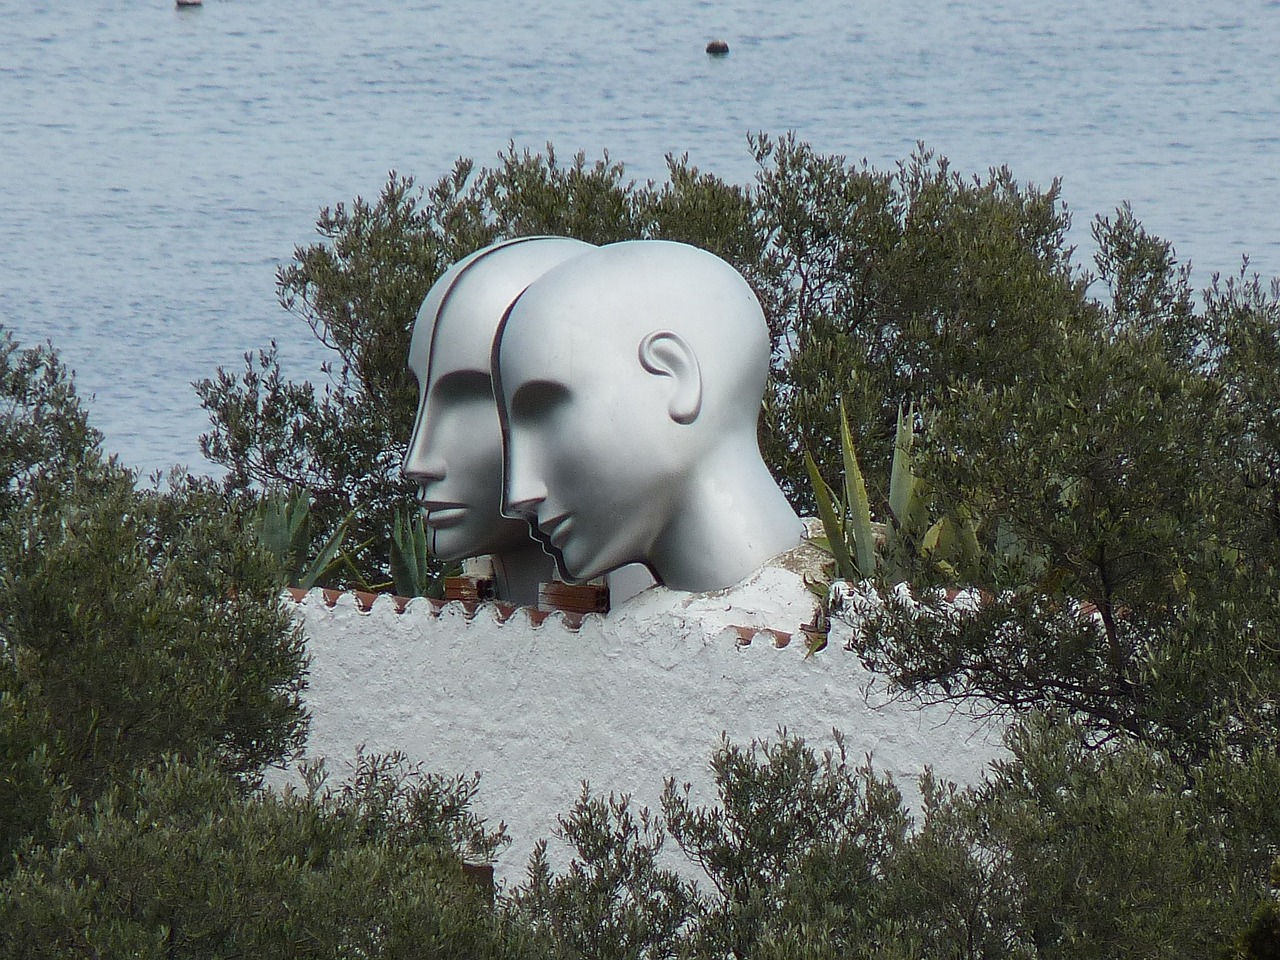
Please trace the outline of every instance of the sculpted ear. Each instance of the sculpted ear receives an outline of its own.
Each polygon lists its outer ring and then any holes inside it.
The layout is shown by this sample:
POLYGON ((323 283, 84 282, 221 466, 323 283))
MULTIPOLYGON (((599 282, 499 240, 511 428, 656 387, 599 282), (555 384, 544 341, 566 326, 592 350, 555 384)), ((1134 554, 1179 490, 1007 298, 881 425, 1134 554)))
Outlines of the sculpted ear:
POLYGON ((691 424, 699 415, 702 401, 702 378, 699 364, 695 353, 685 340, 676 333, 668 331, 656 331, 645 336, 639 345, 639 361, 647 372, 658 376, 669 377, 673 380, 675 388, 668 402, 668 413, 676 423, 691 424))

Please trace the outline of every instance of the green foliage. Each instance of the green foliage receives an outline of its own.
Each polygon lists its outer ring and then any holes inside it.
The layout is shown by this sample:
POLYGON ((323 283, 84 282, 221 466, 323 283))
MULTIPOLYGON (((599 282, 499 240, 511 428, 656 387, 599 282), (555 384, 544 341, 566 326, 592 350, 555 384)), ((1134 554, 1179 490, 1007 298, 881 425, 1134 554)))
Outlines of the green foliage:
POLYGON ((393 756, 363 758, 350 782, 323 792, 315 776, 305 793, 257 793, 247 796, 218 766, 198 759, 189 763, 171 757, 117 784, 92 806, 59 803, 51 822, 52 842, 23 854, 13 875, 0 882, 0 955, 7 958, 126 957, 387 958, 541 957, 534 935, 512 929, 490 910, 487 893, 461 872, 462 856, 489 855, 502 841, 469 811, 475 783, 428 777, 393 756))
POLYGON ((128 472, 104 458, 68 375, 51 350, 19 351, 6 334, 0 361, 0 470, 8 479, 0 532, 0 957, 132 956, 146 957, 545 956, 534 933, 512 929, 490 906, 491 894, 461 872, 462 858, 489 860, 506 840, 470 811, 477 780, 429 777, 397 756, 363 758, 351 782, 324 791, 321 771, 310 770, 305 794, 256 791, 264 766, 290 757, 301 743, 305 720, 299 700, 304 664, 301 638, 279 596, 280 564, 252 533, 264 523, 282 553, 305 547, 306 501, 261 505, 177 472, 163 489, 139 490, 128 472))
POLYGON ((606 151, 600 159, 588 164, 584 153, 578 153, 569 164, 563 164, 549 144, 545 156, 510 146, 498 156, 498 165, 480 172, 473 193, 484 220, 492 232, 491 238, 538 235, 571 236, 596 245, 630 239, 640 236, 639 198, 636 184, 626 179, 623 165, 611 160, 606 151))
POLYGON ((801 740, 783 735, 774 744, 754 743, 745 749, 725 742, 711 760, 719 803, 712 807, 697 807, 669 781, 663 797, 663 809, 671 834, 687 857, 705 873, 715 890, 689 939, 694 956, 736 955, 789 956, 801 951, 824 956, 878 956, 895 946, 902 929, 883 909, 882 882, 893 851, 904 841, 909 821, 896 788, 867 767, 850 768, 839 737, 834 750, 817 757, 801 740))
POLYGON ((0 861, 7 870, 11 851, 27 836, 41 834, 53 799, 69 790, 87 803, 134 768, 167 753, 188 757, 205 752, 231 775, 252 783, 263 766, 289 756, 301 741, 304 719, 299 699, 303 656, 300 637, 279 601, 275 566, 239 528, 245 517, 207 482, 175 475, 166 491, 136 490, 132 475, 103 457, 66 372, 48 350, 4 353, 4 410, 0 417, 0 435, 10 438, 0 470, 10 477, 8 507, 0 516, 0 792, 0 861))
POLYGON ((282 305, 303 320, 317 338, 337 355, 324 369, 326 384, 285 380, 275 346, 246 357, 246 369, 239 375, 222 370, 196 386, 202 402, 210 412, 213 429, 200 440, 205 456, 228 469, 225 483, 228 490, 309 491, 311 499, 313 557, 357 504, 362 506, 350 528, 357 543, 373 542, 353 558, 368 580, 384 580, 392 515, 404 504, 409 489, 398 473, 403 444, 411 432, 418 388, 406 365, 409 334, 419 306, 431 284, 449 263, 468 252, 444 241, 442 224, 447 221, 465 234, 466 209, 458 194, 469 175, 469 165, 462 164, 427 196, 414 191, 412 181, 392 176, 376 203, 356 202, 321 211, 317 227, 327 242, 296 250, 294 263, 278 272, 278 289, 282 305))
POLYGON ((1224 735, 1243 748, 1276 742, 1273 692, 1280 683, 1280 651, 1271 639, 1277 628, 1277 550, 1267 458, 1272 407, 1260 395, 1276 384, 1274 372, 1250 360, 1276 348, 1275 306, 1255 285, 1211 290, 1205 314, 1187 313, 1186 276, 1167 245, 1148 237, 1124 210, 1114 224, 1101 220, 1098 259, 1115 300, 1097 308, 1094 327, 1064 329, 1025 350, 1022 376, 1009 383, 981 380, 954 384, 936 409, 920 448, 920 470, 941 502, 971 509, 985 546, 975 581, 990 594, 979 610, 963 617, 923 595, 897 596, 853 638, 866 663, 913 689, 944 700, 979 696, 999 708, 1061 708, 1080 713, 1100 736, 1134 735, 1198 763, 1224 735))
POLYGON ((1238 940, 1237 951, 1233 956, 1245 960, 1276 960, 1280 955, 1280 904, 1273 900, 1269 900, 1258 907, 1249 926, 1238 940))
POLYGON ((899 411, 888 489, 886 523, 875 525, 871 519, 869 494, 857 457, 848 420, 841 405, 841 445, 844 471, 843 500, 826 484, 813 457, 806 451, 805 460, 825 535, 817 544, 829 550, 834 558, 836 578, 852 581, 878 578, 881 583, 892 586, 928 572, 949 584, 965 581, 977 568, 980 548, 967 508, 961 507, 929 524, 930 486, 916 475, 911 453, 915 435, 915 410, 899 411))
POLYGON ((1280 857, 1273 864, 1271 873, 1272 891, 1256 909, 1249 924, 1236 940, 1233 950, 1226 954, 1233 960, 1277 960, 1280 956, 1280 857))
POLYGON ((39 491, 62 490, 111 482, 114 472, 101 453, 101 434, 90 425, 70 374, 49 345, 22 349, 9 331, 0 326, 0 517, 7 516, 39 491))
POLYGON ((310 496, 304 491, 290 498, 278 495, 263 497, 255 511, 254 518, 263 545, 279 563, 287 585, 309 590, 344 562, 342 548, 353 514, 349 514, 321 545, 317 554, 309 559, 312 543, 310 527, 310 496))
POLYGON ((697 908, 694 886, 662 862, 666 834, 646 808, 633 815, 628 797, 596 797, 585 784, 581 798, 570 812, 560 818, 560 836, 579 853, 564 875, 555 875, 546 856, 546 841, 538 843, 530 862, 527 881, 513 893, 508 908, 526 924, 546 930, 567 956, 633 958, 671 955, 697 908))
POLYGON ((866 768, 850 769, 841 750, 817 757, 801 741, 783 734, 775 744, 755 743, 744 749, 726 741, 711 759, 719 803, 711 808, 694 805, 687 790, 667 782, 660 817, 643 810, 634 816, 625 797, 594 798, 587 788, 572 812, 561 819, 562 837, 573 845, 577 855, 564 874, 553 874, 541 848, 532 861, 529 881, 514 892, 513 906, 519 916, 552 932, 566 955, 603 958, 692 957, 897 957, 897 925, 879 912, 881 872, 891 851, 903 840, 908 822, 895 787, 866 768), (688 862, 702 870, 710 890, 682 878, 664 852, 668 832, 688 862))
POLYGON ((811 454, 806 451, 805 458, 825 536, 825 545, 835 559, 837 576, 846 579, 861 579, 874 577, 876 570, 876 537, 871 518, 868 493, 851 437, 848 420, 841 406, 841 447, 843 459, 845 496, 842 503, 823 479, 811 454))
POLYGON ((302 719, 297 696, 302 643, 280 602, 273 566, 224 521, 182 504, 168 504, 175 522, 165 522, 154 496, 140 495, 123 483, 111 494, 74 498, 51 506, 41 501, 9 520, 0 583, 0 628, 5 636, 4 663, 28 719, 55 750, 56 766, 77 790, 89 792, 139 761, 167 752, 214 749, 232 771, 247 775, 285 755, 300 736, 302 719))
MULTIPOLYGON (((1084 283, 1073 276, 1065 236, 1068 223, 1056 183, 1044 190, 1018 185, 1007 169, 992 170, 987 177, 967 180, 952 172, 946 161, 921 148, 891 173, 848 165, 843 157, 821 155, 792 136, 775 141, 764 136, 752 140, 760 169, 754 196, 779 290, 775 325, 785 347, 777 356, 764 436, 766 456, 794 503, 805 509, 813 502, 802 453, 811 451, 824 478, 837 477, 841 463, 837 398, 842 398, 867 477, 887 477, 898 408, 909 401, 933 408, 952 385, 980 381, 990 384, 1016 382, 1024 371, 1026 350, 1052 337, 1055 330, 1089 323, 1084 283)), ((871 488, 872 507, 885 504, 888 490, 871 488)))
POLYGON ((1194 311, 1189 283, 1190 264, 1176 265, 1172 243, 1146 233, 1127 203, 1116 211, 1115 220, 1099 216, 1093 223, 1092 234, 1098 249, 1095 259, 1101 279, 1109 290, 1113 325, 1140 336, 1158 338, 1165 353, 1183 362, 1192 361, 1202 349, 1200 323, 1194 311))
POLYGON ((441 595, 438 577, 434 576, 428 553, 428 541, 424 519, 420 511, 406 512, 395 516, 392 534, 390 565, 396 595, 403 597, 434 596, 441 595))
MULTIPOLYGON (((727 742, 713 755, 716 803, 701 807, 668 782, 660 815, 633 814, 626 798, 584 796, 560 824, 577 854, 563 873, 553 872, 540 849, 526 884, 517 890, 511 905, 518 917, 547 931, 567 956, 601 958, 982 958, 990 960, 1211 956, 1245 921, 1264 888, 1265 862, 1224 842, 1227 811, 1214 783, 1223 766, 1189 782, 1174 757, 1130 741, 1097 749, 1082 726, 1039 714, 1013 727, 1006 740, 1009 752, 980 784, 963 790, 923 774, 917 815, 909 816, 895 787, 868 767, 850 768, 841 749, 818 756, 795 737, 739 748, 727 742), (697 882, 684 879, 667 839, 699 873, 697 882)), ((1259 783, 1226 753, 1214 760, 1231 766, 1237 787, 1259 783)))
POLYGON ((1230 445, 1224 455, 1233 455, 1241 465, 1241 484, 1233 493, 1246 518, 1247 531, 1245 535, 1252 548, 1246 551, 1246 562, 1252 561, 1261 576, 1273 571, 1280 546, 1280 412, 1274 400, 1280 393, 1280 279, 1273 280, 1268 291, 1257 277, 1248 278, 1242 268, 1240 276, 1221 284, 1217 278, 1206 293, 1203 324, 1211 378, 1221 386, 1233 429, 1228 438, 1230 445))
POLYGON ((1009 887, 1018 891, 1012 918, 1020 941, 1037 957, 1083 960, 1119 957, 1175 957, 1210 953, 1242 905, 1225 881, 1222 859, 1211 832, 1196 830, 1202 818, 1181 768, 1166 755, 1134 745, 1091 750, 1085 731, 1073 725, 1051 723, 1042 717, 1015 729, 1007 740, 1013 758, 995 763, 993 776, 974 796, 975 827, 985 854, 996 859, 1009 887))
MULTIPOLYGON (((659 814, 633 813, 627 797, 584 795, 560 824, 576 855, 562 873, 552 869, 542 846, 534 853, 528 880, 492 910, 487 895, 460 873, 461 860, 490 858, 503 841, 471 812, 476 780, 426 776, 398 756, 362 758, 352 779, 331 790, 312 769, 304 792, 247 794, 215 764, 168 759, 121 781, 90 807, 63 796, 55 800, 48 843, 24 850, 12 875, 0 883, 0 956, 403 956, 549 956, 611 958, 983 958, 987 960, 1205 956, 1237 936, 1239 957, 1267 957, 1266 863, 1222 841, 1232 829, 1215 784, 1221 768, 1189 781, 1173 757, 1132 742, 1095 748, 1082 727, 1040 715, 1012 729, 1008 754, 981 785, 963 790, 923 775, 918 814, 909 816, 894 785, 865 766, 851 768, 841 748, 818 755, 794 737, 740 748, 726 741, 712 758, 716 802, 705 807, 669 781, 659 814)), ((1223 753, 1241 796, 1259 783, 1223 753)))

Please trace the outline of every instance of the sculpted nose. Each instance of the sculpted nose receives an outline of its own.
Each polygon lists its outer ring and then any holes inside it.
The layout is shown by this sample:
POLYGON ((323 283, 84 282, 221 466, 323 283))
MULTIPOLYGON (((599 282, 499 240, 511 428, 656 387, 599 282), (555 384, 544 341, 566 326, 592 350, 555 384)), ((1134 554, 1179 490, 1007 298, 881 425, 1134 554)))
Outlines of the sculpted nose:
POLYGON ((506 517, 526 519, 536 524, 538 507, 547 499, 548 493, 544 480, 536 445, 530 443, 528 437, 519 430, 512 430, 504 439, 503 478, 501 511, 506 517))
POLYGON ((537 520, 537 507, 546 500, 547 494, 545 486, 539 481, 520 472, 513 471, 504 485, 502 507, 501 513, 509 517, 537 520))
POLYGON ((407 480, 421 484, 442 480, 446 474, 444 459, 438 452, 433 451, 426 417, 420 414, 419 419, 400 467, 401 475, 407 480))

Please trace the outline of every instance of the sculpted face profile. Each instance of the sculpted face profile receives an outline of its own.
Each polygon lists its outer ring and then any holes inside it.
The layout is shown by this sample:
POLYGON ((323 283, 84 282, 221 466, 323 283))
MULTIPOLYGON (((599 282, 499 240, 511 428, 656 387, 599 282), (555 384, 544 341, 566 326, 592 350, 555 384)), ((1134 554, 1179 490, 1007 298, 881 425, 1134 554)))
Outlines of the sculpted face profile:
POLYGON ((536 602, 539 583, 553 578, 554 562, 531 536, 527 522, 501 515, 502 438, 490 367, 492 343, 504 312, 527 285, 549 269, 595 248, 567 237, 535 237, 501 243, 475 252, 446 271, 428 292, 415 323, 408 362, 420 384, 420 400, 413 434, 402 465, 402 475, 418 484, 432 556, 449 561, 485 555, 493 555, 497 597, 528 605, 536 602))
POLYGON ((648 564, 660 582, 673 589, 700 592, 728 587, 801 540, 802 525, 760 457, 756 430, 769 367, 770 343, 761 307, 747 283, 730 265, 704 250, 666 241, 633 241, 600 247, 555 267, 530 284, 511 307, 494 344, 493 365, 505 443, 503 513, 530 521, 542 541, 559 552, 562 574, 574 580, 588 579, 632 561, 648 564))

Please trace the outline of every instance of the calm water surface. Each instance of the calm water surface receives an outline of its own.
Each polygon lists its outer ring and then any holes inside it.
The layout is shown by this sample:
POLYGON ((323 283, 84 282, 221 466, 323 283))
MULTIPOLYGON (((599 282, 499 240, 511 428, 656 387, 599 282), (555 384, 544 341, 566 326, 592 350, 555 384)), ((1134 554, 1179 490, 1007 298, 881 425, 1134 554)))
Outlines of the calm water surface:
POLYGON ((111 449, 146 472, 178 461, 203 470, 196 439, 207 424, 189 384, 277 338, 291 376, 316 378, 324 353, 275 302, 274 273, 297 244, 310 243, 319 207, 378 192, 390 169, 434 180, 461 154, 487 164, 506 143, 598 156, 605 147, 638 178, 662 177, 666 152, 687 152, 698 166, 739 182, 754 175, 744 135, 792 129, 819 148, 888 168, 922 140, 967 173, 1006 163, 1018 178, 1044 184, 1059 175, 1077 224, 1072 239, 1088 254, 1088 219, 1127 200, 1150 230, 1173 241, 1200 286, 1216 271, 1235 273, 1243 255, 1267 278, 1280 271, 1280 2, 1244 2, 1216 10, 1188 0, 1086 0, 1073 4, 924 0, 910 5, 814 0, 802 9, 763 0, 493 1, 449 5, 422 0, 207 0, 201 9, 178 11, 169 0, 102 0, 83 4, 0 1, 0 320, 26 342, 51 339, 75 370, 111 449), (703 47, 714 36, 728 40, 733 53, 721 61, 704 56, 703 47))

